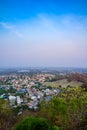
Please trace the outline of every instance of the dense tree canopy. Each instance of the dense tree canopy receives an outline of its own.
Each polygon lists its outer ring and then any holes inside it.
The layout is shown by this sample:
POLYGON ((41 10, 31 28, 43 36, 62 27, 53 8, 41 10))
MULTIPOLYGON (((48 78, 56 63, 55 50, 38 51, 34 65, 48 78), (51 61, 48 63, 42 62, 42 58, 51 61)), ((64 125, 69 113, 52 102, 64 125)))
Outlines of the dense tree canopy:
POLYGON ((51 126, 51 125, 47 119, 38 117, 39 118, 35 117, 29 117, 25 119, 21 122, 21 123, 14 128, 14 130, 58 130, 58 127, 56 126, 51 126))
POLYGON ((12 126, 16 123, 16 117, 14 113, 11 109, 7 100, 1 99, 0 100, 0 130, 11 130, 12 126))
POLYGON ((52 101, 48 102, 43 102, 41 106, 41 108, 39 114, 40 116, 48 118, 52 123, 53 125, 57 125, 57 126, 61 128, 59 129, 68 130, 72 130, 83 129, 81 130, 85 129, 86 130, 87 126, 86 123, 87 125, 86 119, 87 121, 87 92, 83 89, 79 87, 69 88, 67 87, 66 89, 62 90, 62 91, 58 96, 54 97, 52 101))

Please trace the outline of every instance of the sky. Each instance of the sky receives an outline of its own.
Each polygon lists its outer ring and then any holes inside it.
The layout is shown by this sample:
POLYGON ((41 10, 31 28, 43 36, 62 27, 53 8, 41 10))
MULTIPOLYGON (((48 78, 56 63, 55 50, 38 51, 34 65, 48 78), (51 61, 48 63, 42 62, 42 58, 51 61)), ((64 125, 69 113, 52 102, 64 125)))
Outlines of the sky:
POLYGON ((87 66, 87 0, 0 0, 0 67, 54 67, 81 67, 86 68, 87 66))

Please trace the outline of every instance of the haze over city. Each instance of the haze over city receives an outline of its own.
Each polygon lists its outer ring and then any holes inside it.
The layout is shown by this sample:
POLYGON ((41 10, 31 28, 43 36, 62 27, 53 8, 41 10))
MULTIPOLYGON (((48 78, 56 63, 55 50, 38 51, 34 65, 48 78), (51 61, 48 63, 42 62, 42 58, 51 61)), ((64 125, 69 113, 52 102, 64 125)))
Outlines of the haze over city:
POLYGON ((0 67, 29 67, 42 66, 53 67, 57 66, 68 67, 87 67, 87 1, 85 0, 32 0, 0 0, 0 67))

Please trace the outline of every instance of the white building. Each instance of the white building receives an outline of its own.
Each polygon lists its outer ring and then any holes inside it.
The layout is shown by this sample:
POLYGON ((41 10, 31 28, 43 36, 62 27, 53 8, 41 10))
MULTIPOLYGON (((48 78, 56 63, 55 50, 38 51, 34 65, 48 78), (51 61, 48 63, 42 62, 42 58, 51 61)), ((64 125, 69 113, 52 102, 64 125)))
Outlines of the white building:
POLYGON ((11 106, 14 106, 16 102, 16 97, 11 95, 9 97, 9 101, 11 106))
POLYGON ((17 96, 17 104, 20 105, 21 104, 21 100, 20 96, 17 96))

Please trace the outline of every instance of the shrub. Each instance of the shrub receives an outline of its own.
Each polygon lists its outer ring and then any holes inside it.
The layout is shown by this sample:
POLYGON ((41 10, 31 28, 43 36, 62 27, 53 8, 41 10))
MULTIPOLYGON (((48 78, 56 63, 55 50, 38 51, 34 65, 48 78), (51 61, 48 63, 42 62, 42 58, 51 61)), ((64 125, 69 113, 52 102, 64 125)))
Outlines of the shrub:
POLYGON ((47 119, 43 118, 39 117, 41 118, 33 117, 29 117, 25 119, 21 122, 21 123, 14 128, 14 130, 59 130, 57 126, 51 126, 51 125, 47 119))
POLYGON ((40 118, 31 117, 27 118, 20 123, 20 124, 16 126, 14 130, 48 130, 49 128, 49 124, 47 120, 43 118, 40 118))

